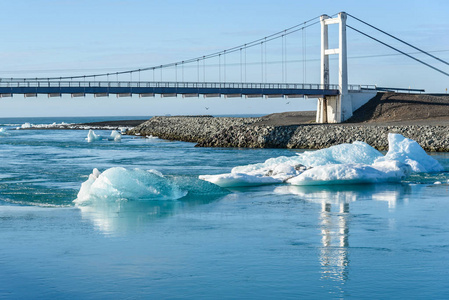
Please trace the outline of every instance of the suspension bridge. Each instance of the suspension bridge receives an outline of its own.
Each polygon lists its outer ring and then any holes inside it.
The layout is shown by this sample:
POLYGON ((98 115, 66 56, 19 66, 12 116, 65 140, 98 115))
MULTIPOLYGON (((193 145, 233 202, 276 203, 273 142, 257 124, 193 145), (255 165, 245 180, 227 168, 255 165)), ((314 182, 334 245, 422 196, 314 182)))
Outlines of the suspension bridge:
POLYGON ((114 94, 118 97, 130 97, 134 95, 141 97, 176 97, 180 94, 184 97, 219 97, 234 98, 238 97, 257 98, 318 98, 316 119, 318 123, 337 123, 348 119, 354 111, 372 98, 379 91, 425 92, 420 89, 407 89, 383 87, 372 85, 348 85, 346 29, 350 29, 422 64, 449 77, 446 72, 384 42, 346 23, 349 16, 353 21, 370 27, 440 62, 449 65, 447 62, 396 37, 358 18, 344 12, 332 16, 323 15, 257 40, 221 51, 190 59, 167 64, 122 71, 83 75, 51 77, 24 77, 0 78, 0 98, 11 97, 16 94, 22 94, 26 97, 35 97, 39 94, 45 94, 49 97, 60 97, 64 94, 69 94, 73 97, 85 97, 88 93, 100 98, 114 94), (321 24, 320 83, 288 83, 287 44, 287 36, 306 29, 317 24, 321 24), (281 74, 281 79, 276 82, 269 82, 268 77, 267 45, 275 41, 281 41, 281 59, 277 74, 281 74), (248 67, 247 50, 260 48, 259 74, 261 79, 256 82, 247 81, 248 67), (338 84, 330 84, 329 55, 338 55, 338 84), (338 48, 329 48, 329 25, 338 25, 338 48), (206 64, 214 60, 217 71, 213 80, 208 80, 206 73, 206 64), (172 76, 171 80, 163 80, 164 70, 171 70, 172 76), (230 65, 234 66, 232 73, 233 78, 240 76, 239 80, 230 80, 230 65), (188 67, 196 73, 187 78, 185 74, 188 67), (150 78, 152 74, 152 79, 141 80, 142 77, 150 78), (123 80, 123 76, 129 76, 129 80, 123 80), (230 62, 232 54, 235 60, 230 62))

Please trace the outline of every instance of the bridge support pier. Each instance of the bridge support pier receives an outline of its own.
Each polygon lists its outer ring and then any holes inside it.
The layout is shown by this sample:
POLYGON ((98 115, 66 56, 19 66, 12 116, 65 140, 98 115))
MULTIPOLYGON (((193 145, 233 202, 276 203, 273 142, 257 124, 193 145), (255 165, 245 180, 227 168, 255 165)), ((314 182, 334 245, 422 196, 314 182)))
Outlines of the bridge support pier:
POLYGON ((348 92, 348 93, 343 100, 341 95, 333 96, 326 96, 322 98, 318 98, 317 107, 316 123, 340 123, 345 121, 351 117, 354 111, 362 106, 377 95, 377 91, 373 90, 361 90, 359 91, 354 91, 348 92))

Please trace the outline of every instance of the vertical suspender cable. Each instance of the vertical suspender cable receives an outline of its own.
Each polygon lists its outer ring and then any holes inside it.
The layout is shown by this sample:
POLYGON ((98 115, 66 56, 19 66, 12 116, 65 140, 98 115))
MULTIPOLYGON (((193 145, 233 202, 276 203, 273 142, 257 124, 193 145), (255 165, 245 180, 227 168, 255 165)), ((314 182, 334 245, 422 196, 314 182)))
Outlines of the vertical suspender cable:
POLYGON ((287 84, 288 80, 288 65, 287 48, 287 35, 286 35, 284 40, 285 44, 284 50, 285 52, 284 56, 285 60, 285 80, 287 84))
POLYGON ((242 58, 242 48, 240 48, 240 53, 239 51, 240 57, 240 81, 242 84, 243 80, 243 73, 242 58))
POLYGON ((206 79, 205 64, 205 56, 203 56, 203 80, 205 83, 206 79))
POLYGON ((224 62, 224 82, 226 82, 226 50, 224 50, 223 58, 224 62))
POLYGON ((303 84, 307 83, 306 82, 306 70, 307 68, 306 63, 307 65, 306 58, 307 55, 306 50, 306 31, 304 27, 302 30, 302 46, 303 58, 302 56, 303 64, 303 84))
POLYGON ((177 63, 175 63, 175 82, 178 82, 177 75, 177 63))
POLYGON ((305 38, 304 35, 304 28, 302 31, 302 80, 304 85, 305 83, 305 52, 304 47, 305 49, 304 38, 305 38))
POLYGON ((182 82, 184 82, 184 61, 182 61, 182 66, 181 64, 182 68, 182 82))
POLYGON ((281 40, 281 63, 282 79, 282 83, 285 83, 285 79, 284 74, 285 74, 284 69, 285 66, 283 65, 285 64, 284 61, 284 35, 282 35, 281 40))
POLYGON ((221 82, 221 54, 219 54, 219 80, 218 80, 220 84, 221 82))
POLYGON ((245 46, 244 51, 245 49, 244 58, 244 66, 245 80, 244 80, 246 84, 247 80, 247 48, 245 43, 245 46))
POLYGON ((264 55, 264 60, 263 62, 265 66, 264 65, 265 73, 265 82, 268 82, 267 73, 268 75, 267 68, 267 38, 265 38, 264 55))
POLYGON ((263 42, 261 42, 260 45, 260 61, 261 71, 262 79, 262 83, 264 82, 263 79, 263 42))
POLYGON ((197 71, 197 82, 201 81, 199 79, 199 59, 197 59, 197 65, 196 63, 197 71))

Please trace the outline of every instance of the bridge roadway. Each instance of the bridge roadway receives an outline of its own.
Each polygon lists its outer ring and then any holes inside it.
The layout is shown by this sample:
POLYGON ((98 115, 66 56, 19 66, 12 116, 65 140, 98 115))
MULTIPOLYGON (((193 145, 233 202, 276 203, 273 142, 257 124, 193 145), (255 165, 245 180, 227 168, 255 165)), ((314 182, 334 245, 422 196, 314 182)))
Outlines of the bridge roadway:
MULTIPOLYGON (((264 96, 268 97, 290 97, 301 96, 318 97, 335 95, 339 95, 338 85, 328 85, 325 87, 319 84, 292 84, 270 83, 226 83, 204 82, 148 82, 100 81, 14 81, 6 81, 2 80, 0 83, 0 97, 11 97, 15 94, 22 94, 26 97, 33 97, 39 94, 48 94, 49 97, 57 97, 63 94, 70 94, 74 97, 81 97, 87 94, 93 94, 97 96, 106 96, 110 94, 117 94, 117 97, 123 97, 135 94, 142 96, 153 96, 158 93, 164 97, 173 97, 177 95, 183 95, 186 97, 204 95, 204 97, 218 97, 222 95, 233 97, 243 96, 252 97, 264 96)), ((369 86, 351 85, 348 89, 359 91, 366 88, 375 89, 375 86, 369 86)))

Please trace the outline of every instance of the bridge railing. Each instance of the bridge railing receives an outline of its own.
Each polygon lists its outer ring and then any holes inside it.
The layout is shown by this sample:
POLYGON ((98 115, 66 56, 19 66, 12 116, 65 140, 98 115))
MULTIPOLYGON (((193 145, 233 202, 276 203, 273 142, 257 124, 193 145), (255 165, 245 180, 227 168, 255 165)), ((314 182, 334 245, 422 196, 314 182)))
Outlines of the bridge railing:
MULTIPOLYGON (((322 90, 338 90, 339 86, 335 84, 329 84, 325 85, 317 84, 278 83, 252 83, 222 82, 163 82, 129 81, 40 81, 26 81, 0 80, 0 87, 33 87, 37 88, 44 87, 60 88, 75 87, 85 87, 118 88, 122 87, 133 88, 198 88, 205 89, 209 88, 218 89, 216 88, 225 89, 287 89, 322 90)), ((359 91, 363 89, 376 89, 375 85, 349 85, 348 89, 352 91, 359 91)))

